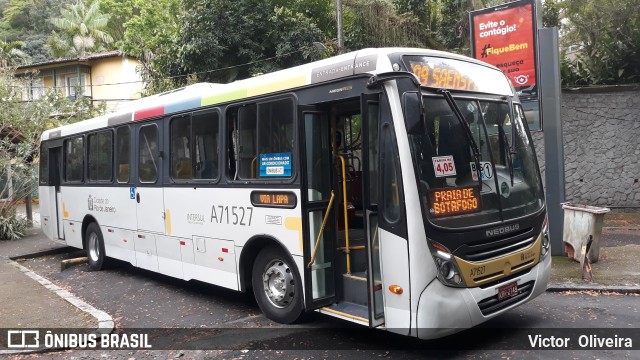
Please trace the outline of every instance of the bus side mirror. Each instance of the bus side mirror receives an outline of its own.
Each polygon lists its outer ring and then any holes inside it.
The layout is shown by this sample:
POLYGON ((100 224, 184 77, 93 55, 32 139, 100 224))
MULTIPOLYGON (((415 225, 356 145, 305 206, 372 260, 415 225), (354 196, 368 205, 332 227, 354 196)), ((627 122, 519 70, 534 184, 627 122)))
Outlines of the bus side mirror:
POLYGON ((404 116, 408 134, 423 134, 425 131, 423 110, 422 105, 420 93, 416 92, 407 92, 403 94, 403 108, 404 116))

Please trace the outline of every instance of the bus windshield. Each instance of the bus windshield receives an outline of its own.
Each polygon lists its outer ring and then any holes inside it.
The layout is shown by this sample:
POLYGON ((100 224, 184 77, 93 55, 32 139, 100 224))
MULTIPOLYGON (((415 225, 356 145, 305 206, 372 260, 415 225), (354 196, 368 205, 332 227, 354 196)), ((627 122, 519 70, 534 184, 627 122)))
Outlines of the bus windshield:
POLYGON ((518 103, 510 110, 509 102, 500 100, 455 99, 451 106, 443 96, 425 95, 423 101, 426 117, 426 129, 423 133, 410 135, 410 140, 414 157, 426 219, 435 225, 450 228, 461 228, 509 220, 536 212, 543 206, 543 194, 533 148, 524 123, 524 112, 518 103), (452 106, 459 108, 461 117, 457 116, 452 106), (474 154, 473 142, 479 150, 474 154), (473 139, 468 136, 469 131, 473 139))

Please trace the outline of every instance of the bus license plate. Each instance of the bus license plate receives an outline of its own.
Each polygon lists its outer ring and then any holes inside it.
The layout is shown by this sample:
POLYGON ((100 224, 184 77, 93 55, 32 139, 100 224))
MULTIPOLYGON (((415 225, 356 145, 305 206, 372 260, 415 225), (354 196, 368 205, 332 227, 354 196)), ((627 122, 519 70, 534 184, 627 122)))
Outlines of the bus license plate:
POLYGON ((508 299, 517 295, 518 295, 518 289, 517 282, 513 282, 499 288, 498 289, 498 300, 501 301, 508 299))

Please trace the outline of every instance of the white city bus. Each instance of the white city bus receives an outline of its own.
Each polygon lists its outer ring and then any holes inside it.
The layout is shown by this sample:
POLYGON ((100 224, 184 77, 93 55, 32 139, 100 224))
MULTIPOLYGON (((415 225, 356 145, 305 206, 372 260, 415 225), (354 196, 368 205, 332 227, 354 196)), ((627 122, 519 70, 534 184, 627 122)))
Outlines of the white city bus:
POLYGON ((252 291, 266 317, 282 323, 294 323, 303 313, 314 310, 349 321, 421 338, 434 338, 472 327, 540 295, 548 285, 550 262, 544 195, 533 146, 520 102, 507 78, 496 68, 467 57, 421 49, 367 49, 228 84, 198 84, 142 99, 119 112, 46 131, 42 136, 39 189, 43 229, 47 236, 86 250, 91 268, 101 270, 111 258, 180 279, 197 280, 240 291, 252 291))

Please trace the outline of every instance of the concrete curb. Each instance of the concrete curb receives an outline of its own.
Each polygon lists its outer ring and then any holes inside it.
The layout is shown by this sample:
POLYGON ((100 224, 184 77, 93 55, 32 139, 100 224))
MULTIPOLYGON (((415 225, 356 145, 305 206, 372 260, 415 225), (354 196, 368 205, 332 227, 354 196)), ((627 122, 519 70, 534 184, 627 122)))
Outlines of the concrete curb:
POLYGON ((629 286, 619 285, 611 286, 594 284, 558 283, 550 283, 546 291, 549 292, 580 291, 593 291, 602 293, 603 292, 612 292, 624 294, 640 294, 640 286, 629 286))
MULTIPOLYGON (((5 262, 17 268, 23 273, 57 295, 82 311, 87 313, 95 318, 98 322, 98 326, 96 329, 96 333, 105 334, 111 333, 114 329, 115 325, 113 318, 105 312, 96 308, 77 297, 68 291, 63 289, 18 263, 9 259, 5 262)), ((47 352, 54 350, 63 350, 61 349, 35 349, 31 350, 0 350, 0 355, 24 353, 47 352)), ((15 258, 25 258, 24 256, 15 258)))

